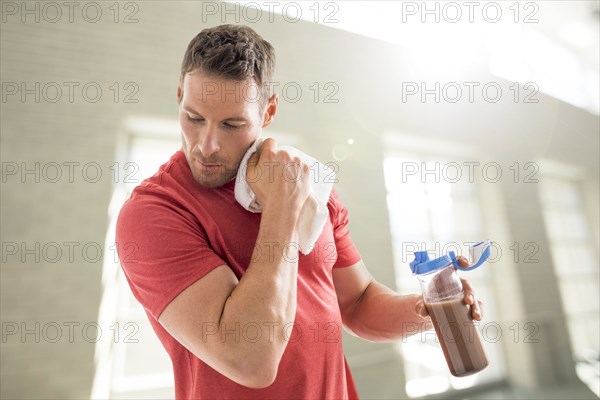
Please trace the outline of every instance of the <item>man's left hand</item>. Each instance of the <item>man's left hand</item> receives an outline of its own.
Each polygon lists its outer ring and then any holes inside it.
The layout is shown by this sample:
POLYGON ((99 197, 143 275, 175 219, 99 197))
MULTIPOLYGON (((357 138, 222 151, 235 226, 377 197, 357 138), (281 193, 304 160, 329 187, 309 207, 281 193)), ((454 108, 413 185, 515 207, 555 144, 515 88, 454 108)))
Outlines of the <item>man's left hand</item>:
MULTIPOLYGON (((482 302, 476 299, 474 290, 470 284, 465 278, 461 278, 461 282, 463 287, 464 293, 464 300, 467 304, 471 306, 471 315, 474 320, 480 321, 483 317, 483 306, 482 302)), ((459 266, 458 270, 460 270, 460 267, 466 268, 470 266, 469 262, 467 260, 464 256, 457 257, 459 266)))
MULTIPOLYGON (((464 293, 464 300, 466 304, 471 306, 471 315, 474 320, 480 321, 483 317, 483 306, 482 302, 476 299, 474 290, 468 281, 464 278, 460 278, 463 287, 464 293)), ((423 317, 429 316, 422 297, 416 302, 416 309, 417 313, 423 317)), ((462 256, 458 256, 457 258, 459 265, 459 268, 457 268, 460 272, 461 268, 460 267, 465 268, 469 267, 470 265, 466 258, 462 256)))

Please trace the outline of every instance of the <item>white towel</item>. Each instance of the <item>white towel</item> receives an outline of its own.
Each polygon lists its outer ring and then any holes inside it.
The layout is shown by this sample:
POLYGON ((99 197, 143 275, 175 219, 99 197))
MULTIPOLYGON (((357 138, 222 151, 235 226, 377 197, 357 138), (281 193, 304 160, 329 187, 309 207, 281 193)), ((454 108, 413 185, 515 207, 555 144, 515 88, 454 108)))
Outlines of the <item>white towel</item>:
MULTIPOLYGON (((301 253, 305 255, 310 253, 322 231, 329 214, 327 204, 335 179, 335 174, 333 170, 312 157, 291 146, 279 146, 278 149, 285 150, 293 157, 298 157, 309 166, 310 182, 310 195, 300 211, 298 224, 299 234, 299 241, 298 246, 301 253)), ((240 162, 234 190, 236 200, 248 211, 260 213, 262 209, 246 180, 247 163, 250 156, 262 146, 262 139, 258 138, 247 151, 240 162)))

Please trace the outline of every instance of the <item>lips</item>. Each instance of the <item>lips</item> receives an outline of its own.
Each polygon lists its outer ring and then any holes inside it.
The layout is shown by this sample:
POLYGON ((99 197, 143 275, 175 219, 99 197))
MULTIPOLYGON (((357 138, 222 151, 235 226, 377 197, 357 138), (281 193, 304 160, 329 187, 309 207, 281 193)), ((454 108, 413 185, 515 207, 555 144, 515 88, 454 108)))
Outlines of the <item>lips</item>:
POLYGON ((200 161, 196 159, 195 162, 196 164, 202 172, 211 173, 211 172, 215 172, 219 170, 221 166, 221 164, 213 163, 205 163, 200 161))

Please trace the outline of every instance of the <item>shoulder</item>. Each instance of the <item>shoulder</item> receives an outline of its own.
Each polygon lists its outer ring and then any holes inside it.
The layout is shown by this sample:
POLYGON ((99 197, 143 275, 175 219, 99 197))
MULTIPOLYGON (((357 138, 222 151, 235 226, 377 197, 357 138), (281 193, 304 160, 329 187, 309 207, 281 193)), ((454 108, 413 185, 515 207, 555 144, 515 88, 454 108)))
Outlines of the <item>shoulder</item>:
POLYGON ((330 211, 330 212, 335 210, 342 204, 338 193, 336 189, 332 188, 328 201, 327 205, 330 211))
POLYGON ((117 236, 125 234, 129 236, 134 235, 139 231, 162 226, 169 220, 180 220, 190 219, 191 215, 185 204, 183 195, 186 184, 184 175, 185 157, 179 150, 171 158, 168 162, 164 163, 154 175, 141 182, 132 192, 130 196, 122 205, 117 220, 117 236))
POLYGON ((346 212, 346 207, 338 191, 334 188, 333 188, 329 197, 327 205, 331 216, 335 216, 341 212, 346 212))

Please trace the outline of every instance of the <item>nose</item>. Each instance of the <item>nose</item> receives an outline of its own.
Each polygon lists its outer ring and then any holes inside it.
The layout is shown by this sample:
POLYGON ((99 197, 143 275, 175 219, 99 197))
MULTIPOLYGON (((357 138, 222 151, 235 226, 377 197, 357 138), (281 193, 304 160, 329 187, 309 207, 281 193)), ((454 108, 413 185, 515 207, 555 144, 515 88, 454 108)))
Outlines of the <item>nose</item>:
POLYGON ((220 150, 217 133, 218 134, 216 127, 209 125, 205 129, 200 132, 197 146, 200 151, 205 158, 209 158, 213 154, 220 150))

